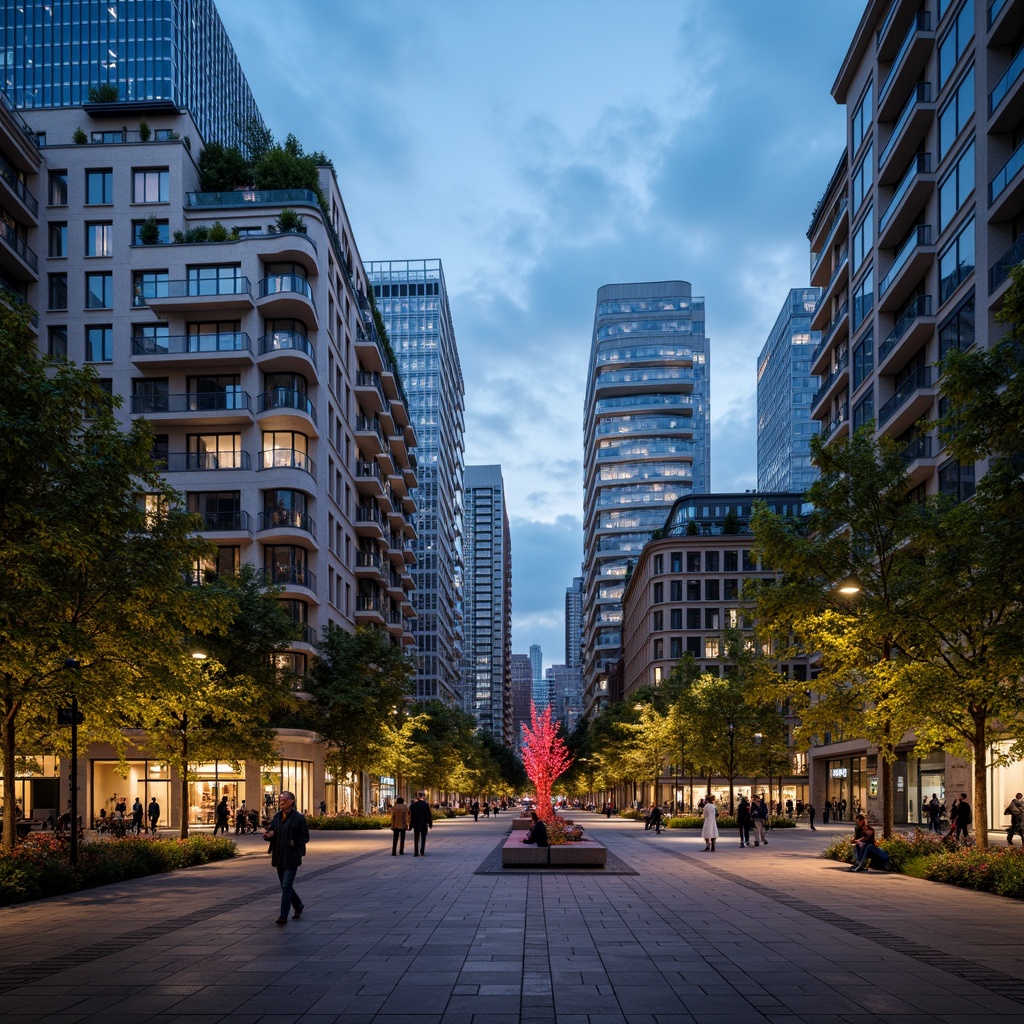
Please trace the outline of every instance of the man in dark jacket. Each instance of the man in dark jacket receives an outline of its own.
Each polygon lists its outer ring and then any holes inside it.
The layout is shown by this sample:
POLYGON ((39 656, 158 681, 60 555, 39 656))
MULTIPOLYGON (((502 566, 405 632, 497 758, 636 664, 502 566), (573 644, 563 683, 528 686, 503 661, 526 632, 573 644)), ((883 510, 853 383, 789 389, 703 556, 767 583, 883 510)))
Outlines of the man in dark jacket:
POLYGON ((535 845, 539 848, 547 848, 549 844, 547 831, 545 823, 540 819, 537 811, 531 811, 532 824, 530 828, 527 832, 526 837, 522 839, 522 843, 527 844, 535 845))
POLYGON ((968 839, 969 827, 972 822, 972 811, 966 793, 961 793, 959 803, 958 801, 954 822, 956 838, 968 839))
POLYGON ((425 854, 425 843, 428 829, 432 829, 432 814, 430 806, 425 799, 425 793, 421 791, 417 794, 417 798, 409 807, 409 819, 413 831, 414 847, 414 857, 425 854))
POLYGON ((295 810, 295 798, 293 793, 284 790, 279 797, 280 808, 263 834, 265 840, 269 842, 269 852, 281 884, 281 908, 276 923, 282 925, 287 922, 289 906, 294 909, 293 919, 299 919, 305 907, 294 889, 294 881, 309 839, 308 827, 304 816, 295 810))

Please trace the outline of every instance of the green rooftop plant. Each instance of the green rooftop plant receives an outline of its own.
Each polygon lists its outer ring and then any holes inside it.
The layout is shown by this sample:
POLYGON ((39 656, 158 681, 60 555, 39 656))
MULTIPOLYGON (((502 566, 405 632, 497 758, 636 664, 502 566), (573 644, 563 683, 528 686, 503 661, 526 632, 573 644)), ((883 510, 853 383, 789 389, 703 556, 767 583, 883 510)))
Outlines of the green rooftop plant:
POLYGON ((152 130, 145 119, 139 121, 139 132, 141 141, 145 142, 150 140, 152 134, 152 130))
POLYGON ((276 221, 276 231, 282 233, 291 232, 302 233, 306 233, 307 229, 306 223, 303 219, 294 209, 288 208, 281 209, 276 221))
POLYGON ((87 141, 87 134, 80 126, 73 131, 73 140, 75 144, 85 144, 87 141))
POLYGON ((149 245, 158 244, 160 239, 159 225, 155 216, 151 216, 139 227, 139 242, 144 245, 149 245))

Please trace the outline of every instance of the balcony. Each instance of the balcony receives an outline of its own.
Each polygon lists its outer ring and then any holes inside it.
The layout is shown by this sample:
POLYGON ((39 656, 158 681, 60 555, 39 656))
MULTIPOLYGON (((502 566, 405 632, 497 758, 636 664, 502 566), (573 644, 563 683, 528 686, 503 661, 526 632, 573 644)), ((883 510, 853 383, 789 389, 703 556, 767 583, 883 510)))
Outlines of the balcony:
POLYGON ((301 333, 288 331, 277 331, 260 336, 258 347, 261 364, 265 363, 274 370, 301 372, 306 371, 315 366, 316 357, 314 347, 307 337, 301 333))
POLYGON ((155 421, 172 420, 184 418, 189 425, 214 425, 223 426, 252 423, 252 417, 250 395, 241 391, 134 395, 131 399, 131 413, 155 421))
POLYGON ((1024 111, 1024 45, 1016 53, 1006 71, 988 97, 989 133, 1011 131, 1020 120, 1024 111))
POLYGON ((19 237, 15 228, 5 220, 0 220, 0 237, 3 243, 0 247, 0 267, 17 281, 34 281, 38 279, 38 257, 24 239, 19 237))
POLYGON ((300 429, 306 425, 303 418, 307 417, 315 424, 317 419, 314 405, 305 393, 297 390, 286 388, 274 388, 273 390, 265 392, 258 397, 257 410, 258 414, 276 413, 298 422, 300 429), (299 416, 290 416, 296 412, 299 416))
POLYGON ((932 101, 930 84, 925 82, 914 86, 905 105, 897 117, 891 133, 878 158, 878 181, 880 185, 886 185, 894 181, 916 152, 927 133, 928 128, 935 115, 935 105, 932 101))
POLYGON ((1022 233, 1015 242, 996 262, 989 271, 989 294, 991 295, 1008 279, 1012 268, 1024 262, 1024 233, 1022 233))
POLYGON ((932 315, 932 297, 928 295, 919 295, 908 307, 878 348, 877 365, 879 369, 896 350, 909 354, 915 352, 934 330, 934 319, 932 315))
POLYGON ((878 286, 878 307, 880 311, 892 310, 901 306, 914 287, 918 285, 935 258, 935 247, 932 243, 930 225, 918 225, 911 233, 895 256, 893 261, 878 286))
POLYGON ((187 193, 187 205, 192 208, 205 208, 266 206, 281 207, 305 206, 320 210, 319 201, 315 192, 304 189, 285 189, 283 190, 239 190, 213 193, 193 192, 187 193))
POLYGON ((135 308, 149 308, 160 317, 192 311, 214 315, 224 311, 248 311, 255 308, 249 279, 245 277, 233 277, 222 279, 194 279, 147 282, 136 286, 133 302, 135 308))
POLYGON ((366 576, 380 576, 384 574, 385 569, 379 553, 375 551, 363 551, 361 550, 356 552, 356 561, 355 565, 356 575, 361 577, 366 576))
POLYGON ((355 435, 363 454, 374 455, 388 448, 387 439, 376 417, 364 416, 356 416, 355 435))
POLYGON ((248 538, 252 535, 251 519, 248 513, 242 510, 228 510, 224 511, 201 513, 195 513, 201 519, 200 532, 205 533, 232 534, 242 538, 248 538))
POLYGON ((373 622, 383 626, 387 623, 388 613, 385 601, 381 597, 371 594, 356 594, 356 615, 357 623, 363 624, 373 622))
POLYGON ((181 335, 158 337, 132 337, 132 360, 140 365, 158 363, 162 365, 199 365, 205 363, 230 363, 249 364, 253 362, 251 340, 246 332, 224 332, 198 335, 181 335))
POLYGON ((811 373, 820 375, 824 369, 818 365, 832 345, 844 339, 849 334, 849 301, 847 300, 840 306, 832 320, 823 331, 821 340, 815 350, 812 358, 811 373))
POLYGON ((933 371, 929 365, 916 368, 880 408, 878 416, 878 428, 886 428, 886 434, 899 435, 923 415, 930 411, 934 401, 935 389, 932 381, 933 371))
POLYGON ((839 253, 829 279, 824 286, 822 295, 818 302, 827 308, 831 308, 834 298, 846 290, 847 286, 847 275, 849 250, 848 245, 839 253))
POLYGON ((908 487, 915 487, 931 476, 934 471, 933 438, 925 435, 915 438, 899 453, 907 468, 907 479, 908 487))
POLYGON ((10 204, 16 203, 22 208, 26 215, 34 221, 38 221, 38 201, 18 175, 14 168, 0 155, 0 200, 5 200, 10 204))
POLYGON ((311 285, 305 277, 297 274, 278 274, 263 278, 259 283, 259 306, 265 316, 271 317, 307 319, 311 312, 315 315, 316 309, 311 285))
POLYGON ((923 208, 935 185, 935 176, 931 171, 931 154, 919 153, 913 157, 903 177, 895 188, 889 203, 879 220, 877 247, 882 248, 892 247, 905 235, 923 208))
POLYGON ((356 334, 355 348, 358 361, 360 366, 367 370, 380 373, 384 371, 388 362, 387 358, 379 341, 375 329, 370 334, 358 327, 356 334))
POLYGON ((1019 34, 1019 28, 1024 6, 1024 0, 992 0, 988 7, 987 16, 987 24, 989 31, 988 46, 991 47, 1011 44, 1019 34))
POLYGON ((260 574, 263 584, 270 587, 280 587, 286 590, 298 588, 304 588, 315 593, 317 588, 316 576, 312 571, 303 566, 282 565, 263 569, 260 574))
POLYGON ((376 461, 357 460, 355 464, 355 475, 357 488, 360 493, 372 497, 383 497, 385 492, 380 466, 376 461))
POLYGON ((1022 141, 990 183, 988 190, 989 221, 1012 219, 1019 211, 1024 203, 1024 176, 1021 172, 1024 167, 1024 141, 1022 141))
POLYGON ((811 254, 811 284, 817 284, 815 272, 821 265, 824 256, 830 249, 832 244, 846 233, 839 230, 840 226, 847 226, 848 197, 843 196, 836 209, 820 242, 816 238, 817 250, 811 254))
POLYGON ((935 35, 931 25, 931 15, 927 12, 917 12, 893 59, 888 72, 879 90, 877 104, 877 115, 879 120, 890 120, 893 112, 894 98, 905 95, 906 89, 919 78, 927 62, 935 41, 935 35))
POLYGON ((263 470, 284 469, 293 469, 302 471, 314 477, 316 476, 316 469, 315 464, 305 451, 293 449, 275 448, 265 450, 261 453, 262 463, 259 468, 263 470))
POLYGON ((377 539, 383 539, 386 533, 384 515, 375 505, 360 504, 356 506, 355 529, 357 535, 377 539))
POLYGON ((380 373, 365 371, 358 371, 356 375, 355 384, 356 395, 360 408, 366 416, 372 416, 388 411, 390 407, 390 402, 385 393, 380 373))
POLYGON ((316 534, 315 522, 309 514, 295 509, 278 507, 263 510, 258 517, 257 532, 262 533, 270 532, 281 533, 287 536, 291 536, 293 531, 299 531, 315 538, 316 534))
POLYGON ((832 419, 822 427, 821 433, 827 440, 837 440, 849 432, 849 417, 848 404, 844 403, 832 419))
POLYGON ((229 451, 225 452, 171 452, 166 455, 166 472, 207 471, 224 471, 247 470, 251 469, 251 461, 248 451, 229 451))
POLYGON ((847 383, 848 377, 849 355, 845 351, 836 367, 821 384, 814 396, 811 406, 812 410, 828 399, 834 397, 838 385, 847 383))

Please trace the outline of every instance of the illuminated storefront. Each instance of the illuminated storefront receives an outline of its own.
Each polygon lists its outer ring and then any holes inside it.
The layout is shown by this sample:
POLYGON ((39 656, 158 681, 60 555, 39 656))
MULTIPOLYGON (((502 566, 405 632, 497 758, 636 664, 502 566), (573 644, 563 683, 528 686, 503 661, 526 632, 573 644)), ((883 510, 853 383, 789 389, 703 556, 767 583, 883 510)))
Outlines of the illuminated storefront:
POLYGON ((840 802, 845 801, 846 807, 844 818, 850 821, 856 813, 860 813, 867 804, 866 763, 868 759, 864 756, 856 756, 833 760, 829 760, 826 767, 827 785, 825 800, 840 802))
POLYGON ((195 776, 189 782, 189 824, 214 824, 216 806, 223 796, 228 796, 228 803, 233 821, 235 812, 241 801, 246 799, 246 786, 244 766, 234 767, 229 763, 220 762, 195 766, 190 774, 195 776))
POLYGON ((83 824, 98 819, 100 810, 105 810, 107 816, 111 816, 118 801, 123 800, 129 810, 137 796, 147 810, 151 800, 155 798, 160 808, 159 826, 168 826, 171 821, 171 791, 170 774, 165 763, 149 760, 134 760, 123 763, 115 760, 93 760, 89 762, 90 774, 88 791, 92 797, 90 806, 81 809, 83 824), (123 774, 127 767, 127 775, 123 774))
POLYGON ((282 759, 270 765, 264 765, 261 769, 264 813, 272 813, 276 809, 278 797, 282 791, 289 791, 295 794, 297 808, 303 813, 312 813, 315 809, 313 799, 314 762, 310 760, 282 759))
MULTIPOLYGON (((51 816, 55 821, 59 814, 60 768, 58 758, 46 754, 33 757, 15 757, 15 802, 25 816, 44 821, 51 816)), ((3 807, 3 788, 0 786, 0 807, 3 807)), ((0 769, 0 781, 4 778, 0 769)))

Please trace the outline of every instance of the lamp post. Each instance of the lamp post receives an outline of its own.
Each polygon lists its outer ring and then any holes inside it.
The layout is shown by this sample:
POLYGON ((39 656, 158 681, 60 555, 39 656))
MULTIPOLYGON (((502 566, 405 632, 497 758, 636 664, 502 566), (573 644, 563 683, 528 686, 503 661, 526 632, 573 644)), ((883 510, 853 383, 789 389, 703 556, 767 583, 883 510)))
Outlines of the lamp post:
MULTIPOLYGON (((179 729, 182 739, 182 746, 180 792, 181 811, 180 828, 179 834, 182 839, 188 838, 189 830, 188 813, 189 809, 188 768, 189 722, 187 707, 182 710, 179 729)), ((192 649, 189 654, 199 666, 208 659, 208 653, 203 649, 192 649)))
POLYGON ((729 753, 729 783, 730 805, 730 815, 735 814, 734 801, 734 779, 735 775, 734 758, 735 726, 733 722, 729 720, 728 727, 730 752, 729 753))
POLYGON ((78 768, 77 729, 80 719, 77 699, 76 674, 80 668, 79 660, 65 659, 63 668, 71 673, 71 705, 69 714, 64 714, 66 709, 59 709, 58 721, 68 721, 71 729, 71 760, 69 785, 71 826, 70 830, 69 861, 70 865, 78 865, 78 768))

